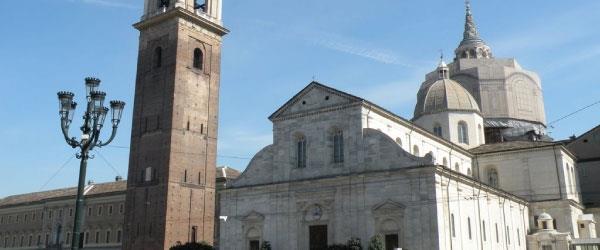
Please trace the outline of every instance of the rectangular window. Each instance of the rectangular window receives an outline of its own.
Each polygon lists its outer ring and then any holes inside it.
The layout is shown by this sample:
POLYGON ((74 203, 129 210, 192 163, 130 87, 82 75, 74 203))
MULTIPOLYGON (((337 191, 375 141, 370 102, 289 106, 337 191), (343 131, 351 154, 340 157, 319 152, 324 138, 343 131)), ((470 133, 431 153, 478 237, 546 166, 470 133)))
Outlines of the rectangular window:
POLYGON ((306 141, 304 137, 302 137, 298 139, 297 144, 297 167, 300 168, 305 168, 306 166, 306 141))
POLYGON ((498 225, 499 224, 495 223, 495 227, 496 239, 497 243, 499 243, 499 238, 498 225))
POLYGON ((509 245, 511 244, 510 235, 510 231, 508 225, 506 228, 506 235, 507 241, 509 245))
POLYGON ((33 236, 31 235, 29 235, 28 240, 28 246, 32 246, 32 242, 33 244, 32 239, 33 241, 33 236))
POLYGON ((37 240, 37 245, 40 245, 41 243, 41 235, 38 235, 37 240))
POLYGON ((91 216, 92 214, 92 207, 88 207, 88 216, 91 216))
POLYGON ((73 210, 71 207, 69 210, 69 216, 73 216, 73 210))
POLYGON ((518 227, 517 229, 517 234, 516 239, 517 237, 518 244, 520 247, 520 233, 518 227))
POLYGON ((98 206, 98 216, 101 216, 102 214, 102 212, 103 206, 98 206))
POLYGON ((110 211, 108 211, 109 215, 112 215, 113 211, 113 207, 114 206, 110 205, 108 210, 110 211))
POLYGON ((342 163, 344 160, 344 153, 343 144, 344 146, 343 139, 343 133, 341 130, 335 132, 333 143, 334 143, 334 163, 342 163))
POLYGON ((485 238, 487 238, 486 234, 486 230, 485 221, 482 221, 482 227, 483 239, 484 241, 488 240, 485 238))
POLYGON ((123 214, 124 210, 124 204, 120 204, 119 207, 119 213, 122 214, 123 214))
POLYGON ((85 241, 84 241, 86 245, 89 243, 89 232, 85 232, 85 241))
POLYGON ((454 216, 455 215, 451 214, 451 231, 452 237, 456 237, 455 227, 454 216))
POLYGON ((110 231, 106 231, 106 243, 110 243, 110 231))
POLYGON ((553 249, 551 245, 543 245, 542 248, 542 250, 553 250, 553 249))
POLYGON ((46 234, 45 237, 45 245, 48 246, 49 244, 49 234, 46 234))
POLYGON ((117 243, 121 243, 121 240, 122 234, 121 230, 118 230, 117 233, 117 243))
POLYGON ((68 231, 65 244, 68 245, 71 243, 71 239, 70 236, 71 236, 69 232, 68 231))
POLYGON ((469 239, 472 239, 471 224, 470 217, 468 217, 468 222, 467 220, 468 224, 468 235, 469 239))
POLYGON ((95 235, 95 243, 98 244, 99 243, 100 233, 98 230, 95 235))

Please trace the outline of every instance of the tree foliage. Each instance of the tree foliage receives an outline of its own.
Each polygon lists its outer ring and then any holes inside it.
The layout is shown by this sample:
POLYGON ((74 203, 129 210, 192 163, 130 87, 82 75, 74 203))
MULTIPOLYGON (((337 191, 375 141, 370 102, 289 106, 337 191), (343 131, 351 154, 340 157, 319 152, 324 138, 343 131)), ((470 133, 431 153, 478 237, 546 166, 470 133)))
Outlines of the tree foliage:
POLYGON ((271 245, 269 241, 263 241, 261 245, 261 250, 269 250, 273 249, 271 247, 271 245))
POLYGON ((352 239, 348 240, 347 245, 349 250, 362 250, 362 246, 360 238, 350 238, 352 239))
POLYGON ((368 250, 384 250, 384 240, 383 236, 378 234, 372 237, 369 244, 368 250))
POLYGON ((195 243, 197 242, 191 242, 183 245, 177 245, 170 248, 170 250, 214 250, 214 247, 205 242, 195 243))

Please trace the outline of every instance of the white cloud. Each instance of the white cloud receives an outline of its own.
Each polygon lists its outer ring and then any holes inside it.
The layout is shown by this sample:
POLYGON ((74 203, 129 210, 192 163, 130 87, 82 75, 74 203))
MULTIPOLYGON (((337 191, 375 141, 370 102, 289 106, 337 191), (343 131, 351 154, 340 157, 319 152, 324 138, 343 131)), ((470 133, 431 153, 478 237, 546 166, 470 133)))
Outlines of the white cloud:
POLYGON ((400 62, 398 58, 393 52, 381 49, 371 47, 359 44, 351 39, 346 38, 336 35, 329 34, 327 35, 319 34, 315 36, 308 36, 307 41, 315 45, 334 50, 345 53, 362 57, 386 64, 400 65, 406 67, 413 67, 409 64, 400 62))

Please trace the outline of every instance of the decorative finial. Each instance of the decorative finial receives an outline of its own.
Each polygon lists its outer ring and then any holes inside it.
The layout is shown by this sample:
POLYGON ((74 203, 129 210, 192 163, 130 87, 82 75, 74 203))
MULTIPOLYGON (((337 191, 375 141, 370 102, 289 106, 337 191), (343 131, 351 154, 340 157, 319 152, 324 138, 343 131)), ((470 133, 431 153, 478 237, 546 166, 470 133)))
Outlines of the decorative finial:
POLYGON ((480 40, 476 25, 473 18, 471 10, 471 4, 470 0, 465 0, 466 10, 465 24, 465 28, 463 36, 463 42, 471 40, 480 40))
POLYGON ((471 4, 470 0, 465 0, 466 9, 468 14, 471 14, 471 4))

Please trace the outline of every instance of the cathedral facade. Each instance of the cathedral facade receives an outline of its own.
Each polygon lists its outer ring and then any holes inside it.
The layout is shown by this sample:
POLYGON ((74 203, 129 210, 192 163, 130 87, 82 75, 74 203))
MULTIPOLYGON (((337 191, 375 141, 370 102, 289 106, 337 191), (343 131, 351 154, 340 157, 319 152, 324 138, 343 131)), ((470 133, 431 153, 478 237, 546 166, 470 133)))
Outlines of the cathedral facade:
MULTIPOLYGON (((326 249, 328 245, 344 243, 353 238, 361 239, 364 248, 373 235, 383 235, 386 249, 537 249, 541 250, 598 249, 600 241, 596 234, 598 214, 593 206, 586 207, 583 202, 577 157, 573 148, 587 148, 582 138, 571 141, 554 141, 545 134, 546 122, 540 78, 533 72, 525 70, 513 59, 495 58, 490 47, 479 36, 469 4, 467 4, 464 34, 451 63, 440 62, 436 69, 427 75, 417 95, 414 118, 407 120, 367 100, 313 81, 269 117, 273 124, 273 143, 257 153, 241 176, 226 189, 220 192, 221 220, 220 238, 223 249, 255 250, 265 241, 269 241, 274 249, 326 249)), ((593 190, 595 184, 585 186, 593 190)))

